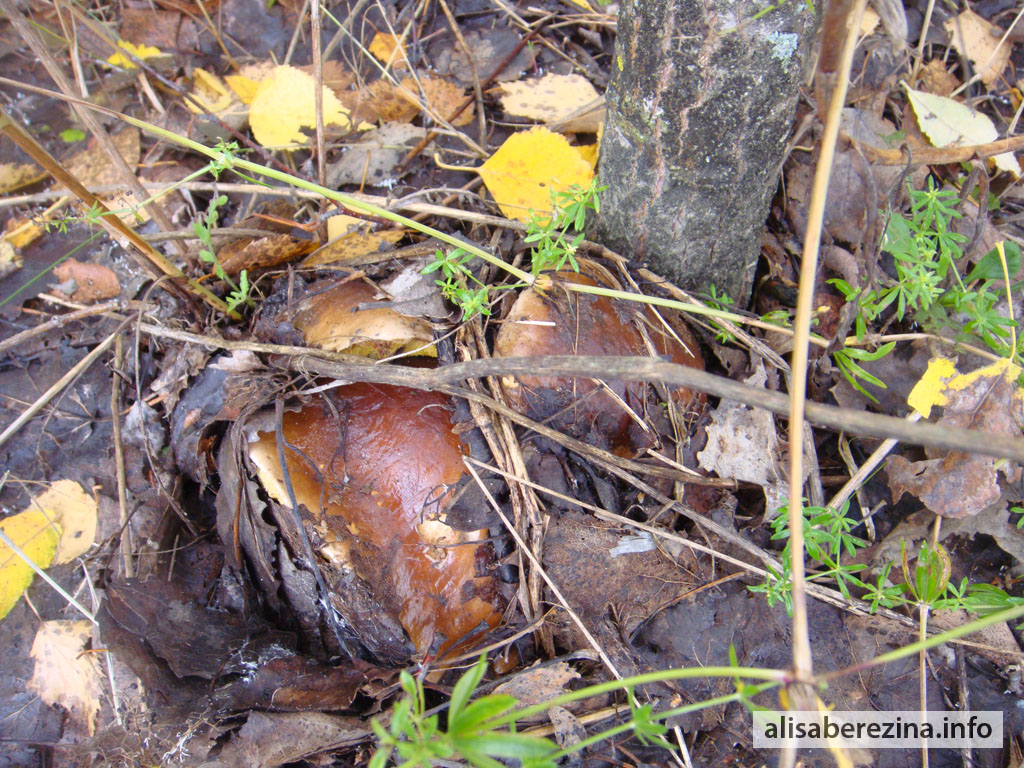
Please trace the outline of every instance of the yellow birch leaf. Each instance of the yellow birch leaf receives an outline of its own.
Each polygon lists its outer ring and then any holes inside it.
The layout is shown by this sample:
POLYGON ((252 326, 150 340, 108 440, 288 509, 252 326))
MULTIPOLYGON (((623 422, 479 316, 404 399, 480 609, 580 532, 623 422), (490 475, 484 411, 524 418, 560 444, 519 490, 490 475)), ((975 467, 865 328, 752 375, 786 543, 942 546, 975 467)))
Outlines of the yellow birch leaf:
POLYGON ((260 81, 241 75, 226 75, 224 79, 227 85, 238 97, 243 104, 250 105, 255 97, 259 87, 260 81))
POLYGON ((599 143, 592 144, 575 146, 581 157, 589 164, 592 169, 596 170, 597 163, 599 155, 599 143))
POLYGON ((501 101, 503 109, 508 114, 551 123, 559 121, 569 116, 581 108, 591 104, 599 98, 599 94, 585 77, 575 74, 566 75, 548 74, 541 78, 499 84, 503 94, 501 101))
POLYGON ((193 75, 193 89, 190 100, 186 100, 186 106, 194 113, 198 114, 204 112, 218 114, 228 109, 234 100, 232 93, 219 77, 201 68, 195 68, 193 75))
MULTIPOLYGON (((60 533, 59 527, 41 511, 31 509, 0 520, 0 529, 38 566, 45 569, 52 563, 57 550, 60 533)), ((7 615, 33 580, 34 570, 4 543, 0 543, 0 619, 7 615)))
MULTIPOLYGON (((314 132, 316 123, 313 77, 291 66, 283 65, 277 67, 262 81, 250 108, 250 123, 255 137, 262 146, 289 149, 297 149, 306 144, 308 136, 302 132, 302 127, 314 132)), ((348 112, 329 89, 322 87, 322 103, 324 124, 334 124, 348 130, 351 126, 348 112)))
POLYGON ((930 416, 931 408, 935 406, 945 406, 948 402, 943 390, 947 381, 957 374, 954 361, 943 357, 936 357, 931 359, 925 372, 921 378, 913 388, 908 398, 908 404, 925 418, 930 416))
POLYGON ((368 47, 369 52, 385 65, 406 66, 407 59, 404 47, 398 37, 392 34, 378 32, 373 39, 368 47))
POLYGON ((59 705, 67 709, 72 719, 84 725, 88 735, 94 734, 96 718, 100 708, 100 680, 93 655, 82 651, 92 638, 92 625, 88 620, 66 621, 46 621, 39 627, 30 653, 35 663, 33 675, 27 686, 28 690, 37 693, 48 706, 59 705))
POLYGON ((54 482, 48 490, 33 498, 28 510, 37 510, 43 513, 47 519, 55 521, 60 526, 61 534, 57 551, 52 564, 65 564, 86 553, 94 543, 97 526, 97 503, 77 482, 65 479, 54 482))
POLYGON ((506 218, 528 221, 533 211, 539 214, 551 213, 551 190, 564 191, 574 184, 586 188, 593 179, 594 171, 576 147, 571 146, 566 138, 539 125, 526 131, 513 134, 504 143, 479 169, 480 175, 506 218))
MULTIPOLYGON (((137 58, 143 60, 166 55, 163 51, 155 47, 143 44, 138 46, 121 39, 118 43, 119 47, 129 52, 137 58)), ((113 66, 129 69, 134 69, 138 66, 128 57, 119 51, 112 54, 106 61, 113 66)))

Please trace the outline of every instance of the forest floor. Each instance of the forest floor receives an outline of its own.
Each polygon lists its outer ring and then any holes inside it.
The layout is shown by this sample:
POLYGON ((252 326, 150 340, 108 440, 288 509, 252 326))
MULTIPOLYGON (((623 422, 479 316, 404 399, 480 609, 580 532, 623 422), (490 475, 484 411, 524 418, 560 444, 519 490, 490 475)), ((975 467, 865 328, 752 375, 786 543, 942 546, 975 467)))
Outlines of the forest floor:
MULTIPOLYGON (((986 0, 969 7, 907 5, 887 27, 870 7, 861 23, 825 210, 806 397, 849 428, 807 427, 802 445, 807 597, 793 592, 788 522, 790 447, 785 409, 768 405, 788 391, 800 268, 825 120, 819 79, 803 94, 764 232, 753 297, 741 303, 710 286, 690 293, 582 235, 599 199, 599 141, 615 54, 616 7, 572 2, 325 3, 317 20, 300 1, 232 0, 15 4, 1 2, 0 61, 4 135, 0 149, 0 589, 0 765, 360 765, 419 759, 423 765, 779 765, 781 751, 754 748, 750 707, 783 708, 804 620, 818 687, 802 700, 840 710, 1002 712, 1002 748, 933 747, 929 765, 1021 766, 1024 756, 1024 690, 1018 614, 1024 613, 1021 344, 1024 214, 1020 169, 1024 21, 1015 3, 986 0)), ((922 765, 922 749, 845 745, 801 753, 802 764, 922 765)))

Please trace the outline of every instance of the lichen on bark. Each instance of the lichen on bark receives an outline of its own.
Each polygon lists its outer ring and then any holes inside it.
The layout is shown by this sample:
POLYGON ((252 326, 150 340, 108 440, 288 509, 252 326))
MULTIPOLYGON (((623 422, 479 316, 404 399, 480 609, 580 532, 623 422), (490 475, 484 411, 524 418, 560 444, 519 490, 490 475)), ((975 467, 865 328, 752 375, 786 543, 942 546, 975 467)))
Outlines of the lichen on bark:
POLYGON ((762 0, 623 0, 620 10, 613 76, 607 95, 608 114, 601 144, 600 182, 610 187, 602 195, 601 215, 592 224, 592 236, 614 250, 646 264, 685 288, 706 289, 711 282, 742 302, 748 297, 763 228, 818 23, 818 14, 801 0, 789 0, 755 20, 751 18, 768 5, 762 0))

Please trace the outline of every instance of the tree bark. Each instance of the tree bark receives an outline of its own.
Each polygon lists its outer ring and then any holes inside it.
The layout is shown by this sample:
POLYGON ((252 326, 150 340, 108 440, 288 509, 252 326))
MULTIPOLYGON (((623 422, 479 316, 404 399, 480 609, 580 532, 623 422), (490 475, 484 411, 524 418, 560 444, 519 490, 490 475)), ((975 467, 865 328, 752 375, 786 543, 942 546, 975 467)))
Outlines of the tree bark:
POLYGON ((763 0, 622 0, 612 81, 607 94, 607 116, 602 139, 600 181, 609 187, 601 196, 601 213, 594 223, 594 237, 619 253, 643 262, 685 288, 704 290, 712 283, 743 304, 748 297, 759 251, 760 235, 773 194, 801 83, 807 70, 819 15, 802 0, 786 0, 756 21, 750 18, 767 5, 763 0))

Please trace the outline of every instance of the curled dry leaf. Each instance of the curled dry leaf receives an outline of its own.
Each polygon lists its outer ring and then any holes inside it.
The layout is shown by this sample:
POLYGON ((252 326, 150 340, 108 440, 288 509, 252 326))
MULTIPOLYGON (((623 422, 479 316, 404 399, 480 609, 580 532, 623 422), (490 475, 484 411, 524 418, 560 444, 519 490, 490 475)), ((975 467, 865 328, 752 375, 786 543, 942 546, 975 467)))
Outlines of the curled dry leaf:
MULTIPOLYGON (((285 412, 282 425, 289 476, 311 543, 320 556, 330 592, 343 602, 346 597, 338 587, 350 573, 369 585, 381 609, 398 618, 419 653, 442 653, 499 622, 503 605, 487 566, 494 561, 486 530, 459 532, 446 525, 443 511, 452 489, 464 475, 463 446, 453 430, 447 398, 442 395, 393 386, 354 384, 327 391, 299 412, 285 412)), ((267 493, 282 505, 291 506, 279 459, 274 431, 258 433, 247 449, 267 493)))
MULTIPOLYGON (((627 302, 564 290, 556 285, 544 294, 529 288, 520 294, 502 325, 495 342, 495 355, 506 357, 549 354, 556 355, 668 356, 672 362, 699 368, 704 367, 696 342, 684 324, 666 312, 661 313, 679 340, 673 338, 652 311, 627 302), (650 339, 653 349, 648 347, 644 334, 650 339)), ((599 384, 591 380, 560 377, 524 376, 504 379, 511 406, 523 414, 620 455, 639 455, 658 442, 649 428, 640 424, 648 416, 647 386, 643 383, 614 380, 599 384)), ((565 271, 553 274, 558 280, 586 285, 600 284, 594 276, 565 271)), ((673 401, 684 411, 695 406, 699 396, 681 387, 673 393, 673 401)), ((594 268, 583 261, 583 269, 591 272, 594 268)))
POLYGON ((354 280, 336 285, 302 301, 292 324, 302 333, 307 344, 328 350, 381 358, 400 353, 409 352, 436 357, 431 325, 421 318, 403 316, 391 308, 375 308, 371 306, 381 297, 377 290, 363 282, 354 280))

